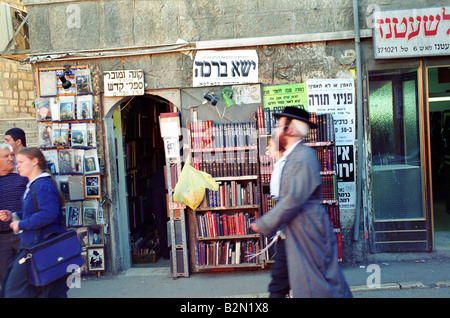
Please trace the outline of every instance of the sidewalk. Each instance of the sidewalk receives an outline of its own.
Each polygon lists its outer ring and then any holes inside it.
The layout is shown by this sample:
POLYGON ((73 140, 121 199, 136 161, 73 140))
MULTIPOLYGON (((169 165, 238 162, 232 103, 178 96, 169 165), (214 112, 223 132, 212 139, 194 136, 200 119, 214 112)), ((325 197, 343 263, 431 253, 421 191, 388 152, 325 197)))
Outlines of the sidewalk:
MULTIPOLYGON (((68 294, 69 298, 179 298, 264 297, 268 296, 267 287, 270 281, 270 269, 250 271, 194 273, 188 278, 181 278, 173 279, 170 275, 170 262, 165 260, 159 260, 156 264, 146 267, 134 267, 115 275, 109 275, 99 278, 91 276, 82 277, 81 288, 72 288, 68 294)), ((370 255, 368 261, 363 264, 343 266, 343 271, 348 283, 354 293, 371 290, 366 284, 374 281, 369 276, 375 273, 369 265, 374 264, 380 275, 380 288, 396 289, 401 288, 434 287, 450 287, 450 250, 431 253, 379 254, 370 255)))

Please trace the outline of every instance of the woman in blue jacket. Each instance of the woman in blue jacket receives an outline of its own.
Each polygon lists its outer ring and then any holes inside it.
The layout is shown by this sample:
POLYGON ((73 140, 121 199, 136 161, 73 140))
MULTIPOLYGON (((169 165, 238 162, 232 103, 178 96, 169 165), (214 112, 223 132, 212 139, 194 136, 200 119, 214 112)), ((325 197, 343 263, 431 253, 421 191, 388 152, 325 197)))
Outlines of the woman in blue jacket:
POLYGON ((58 233, 64 230, 62 219, 61 208, 64 201, 50 173, 46 172, 46 161, 41 151, 37 148, 24 148, 17 154, 17 168, 20 175, 27 177, 29 181, 23 197, 22 206, 22 211, 17 214, 21 220, 11 222, 10 227, 16 232, 21 231, 21 248, 15 261, 3 280, 2 285, 3 297, 18 297, 23 298, 46 297, 66 297, 68 290, 65 277, 43 287, 36 287, 28 283, 28 271, 26 262, 19 262, 27 253, 28 248, 42 241, 48 234, 57 232, 58 233))

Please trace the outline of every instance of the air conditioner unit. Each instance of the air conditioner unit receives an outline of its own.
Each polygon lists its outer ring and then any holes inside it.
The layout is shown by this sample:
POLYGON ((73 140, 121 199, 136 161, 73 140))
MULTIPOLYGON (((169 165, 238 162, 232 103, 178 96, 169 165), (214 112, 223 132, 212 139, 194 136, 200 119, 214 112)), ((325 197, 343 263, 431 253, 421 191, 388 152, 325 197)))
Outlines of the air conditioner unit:
MULTIPOLYGON (((13 37, 21 25, 27 15, 27 13, 19 9, 13 7, 7 4, 0 3, 0 52, 4 51, 6 47, 13 37)), ((13 42, 9 47, 7 51, 16 51, 25 50, 29 49, 29 40, 28 27, 26 23, 20 29, 17 34, 13 42)))

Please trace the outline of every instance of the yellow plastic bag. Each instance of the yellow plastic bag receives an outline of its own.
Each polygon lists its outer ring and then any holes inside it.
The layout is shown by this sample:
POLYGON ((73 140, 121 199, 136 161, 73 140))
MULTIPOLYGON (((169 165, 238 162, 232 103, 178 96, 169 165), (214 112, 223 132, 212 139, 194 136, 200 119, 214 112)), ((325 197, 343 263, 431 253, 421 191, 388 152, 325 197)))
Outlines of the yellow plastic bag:
POLYGON ((184 204, 188 206, 192 209, 195 209, 199 206, 203 199, 205 194, 205 189, 208 188, 217 191, 219 186, 217 182, 213 180, 211 175, 205 172, 195 169, 190 163, 190 154, 186 161, 174 190, 173 201, 184 204))

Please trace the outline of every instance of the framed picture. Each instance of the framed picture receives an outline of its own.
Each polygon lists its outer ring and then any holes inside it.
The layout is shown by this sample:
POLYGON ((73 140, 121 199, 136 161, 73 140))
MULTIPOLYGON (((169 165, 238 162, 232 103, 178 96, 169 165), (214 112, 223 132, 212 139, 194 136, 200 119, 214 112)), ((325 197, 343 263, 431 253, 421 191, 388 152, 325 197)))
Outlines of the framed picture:
POLYGON ((93 96, 91 95, 83 95, 81 96, 77 96, 77 108, 76 106, 77 114, 77 119, 80 120, 89 120, 93 119, 93 96))
POLYGON ((46 150, 42 152, 46 160, 47 169, 49 169, 52 174, 57 174, 59 173, 58 156, 58 151, 56 150, 46 150))
POLYGON ((74 173, 74 154, 73 149, 67 149, 63 150, 59 150, 58 153, 58 163, 59 173, 62 174, 70 174, 74 173))
POLYGON ((76 91, 78 95, 89 94, 91 94, 93 90, 92 91, 91 73, 90 69, 79 69, 75 71, 76 91))
POLYGON ((56 96, 57 94, 57 78, 56 71, 39 71, 39 93, 40 97, 52 96, 56 96))
POLYGON ((53 125, 50 123, 39 123, 38 126, 38 142, 39 148, 52 148, 53 146, 53 134, 52 130, 53 125))
POLYGON ((96 174, 100 173, 97 150, 93 149, 95 150, 86 150, 84 156, 84 170, 85 174, 96 174))
POLYGON ((83 225, 85 226, 89 226, 98 225, 99 223, 99 216, 98 218, 99 208, 98 201, 96 200, 91 200, 89 201, 85 201, 83 204, 83 225))
POLYGON ((52 120, 50 99, 44 98, 38 98, 35 100, 36 116, 37 121, 50 121, 52 120))
POLYGON ((80 227, 82 224, 82 205, 81 201, 77 202, 68 202, 65 204, 66 218, 66 223, 68 227, 80 227))
POLYGON ((101 182, 100 175, 90 175, 84 177, 85 193, 85 198, 99 198, 100 196, 101 182))
POLYGON ((84 172, 84 150, 82 149, 72 149, 74 154, 74 172, 78 174, 83 174, 84 172))
POLYGON ((59 120, 64 121, 70 121, 75 119, 75 97, 73 96, 61 96, 59 99, 59 120))
POLYGON ((53 122, 51 132, 52 130, 52 137, 53 147, 61 148, 68 147, 69 145, 69 132, 70 128, 68 123, 54 123, 53 122))
POLYGON ((88 123, 87 126, 87 147, 91 148, 95 148, 97 147, 96 132, 96 124, 94 123, 88 123))
MULTIPOLYGON (((73 201, 78 200, 83 200, 84 198, 83 177, 82 175, 58 175, 54 177, 57 181, 58 182, 66 182, 68 186, 68 192, 69 200, 73 201)), ((61 191, 65 194, 62 188, 62 183, 58 183, 60 184, 61 191)))
POLYGON ((82 250, 84 250, 89 246, 88 235, 88 228, 86 227, 80 227, 76 229, 76 231, 78 240, 80 243, 82 250))
POLYGON ((80 147, 84 148, 87 147, 87 127, 86 123, 74 123, 72 124, 71 125, 71 144, 73 148, 80 147))
POLYGON ((95 226, 93 227, 89 227, 88 230, 88 243, 90 247, 99 246, 103 246, 104 244, 103 226, 95 226))
POLYGON ((90 271, 101 271, 105 270, 104 253, 104 249, 102 248, 89 248, 87 249, 88 255, 87 253, 88 269, 90 271))

